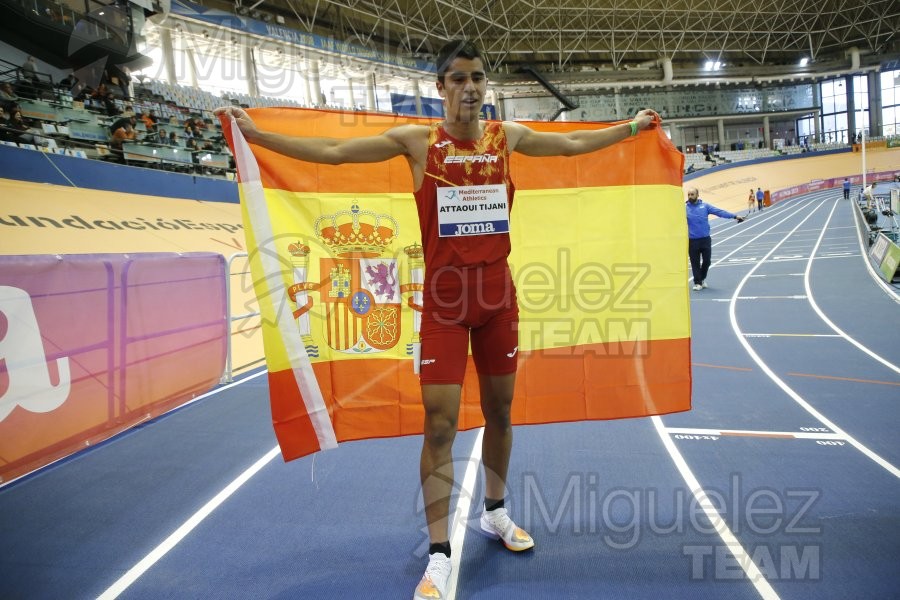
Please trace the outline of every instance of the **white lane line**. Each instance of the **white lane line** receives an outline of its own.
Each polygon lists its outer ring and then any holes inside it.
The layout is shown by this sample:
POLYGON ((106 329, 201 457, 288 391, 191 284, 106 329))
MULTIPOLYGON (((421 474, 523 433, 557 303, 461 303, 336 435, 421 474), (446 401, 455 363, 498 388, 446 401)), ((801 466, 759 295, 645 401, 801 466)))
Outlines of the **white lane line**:
MULTIPOLYGON (((804 261, 811 260, 811 258, 807 257, 805 258, 785 259, 778 261, 771 261, 774 262, 778 262, 780 263, 787 262, 804 261)), ((844 256, 820 256, 815 258, 815 260, 825 260, 839 258, 848 258, 844 256)))
POLYGON ((797 439, 830 440, 844 440, 843 436, 837 433, 823 432, 789 432, 754 430, 722 430, 712 429, 668 427, 665 430, 671 434, 694 435, 698 436, 739 437, 787 438, 797 439))
POLYGON ((806 299, 806 295, 774 295, 772 296, 740 296, 735 299, 740 300, 747 300, 770 299, 790 299, 794 300, 801 299, 806 299))
POLYGON ((461 485, 457 500, 457 505, 453 520, 453 529, 450 533, 452 571, 448 581, 447 600, 454 600, 456 596, 456 589, 458 581, 465 536, 467 532, 469 520, 468 516, 470 511, 476 481, 482 456, 482 443, 484 432, 483 426, 478 432, 461 485))
MULTIPOLYGON (((781 220, 770 226, 750 239, 724 255, 723 257, 713 262, 711 266, 715 267, 720 265, 741 250, 750 246, 777 227, 782 224, 784 220, 805 209, 812 204, 812 201, 802 201, 796 206, 789 207, 793 212, 782 215, 775 215, 781 217, 781 220)), ((744 231, 761 224, 775 217, 771 217, 767 216, 764 220, 752 222, 752 225, 746 226, 744 231)), ((715 248, 719 249, 723 243, 737 236, 738 234, 724 238, 715 244, 715 248)), ((721 266, 745 266, 736 264, 731 265, 726 264, 721 266)), ((727 227, 736 227, 739 225, 735 224, 727 227)), ((693 277, 689 277, 688 281, 692 281, 693 277)))
POLYGON ((651 419, 665 447, 690 491, 724 544, 732 554, 745 573, 749 581, 753 584, 757 591, 764 600, 779 600, 779 597, 751 558, 717 511, 714 503, 703 489, 668 433, 659 416, 653 416, 651 419))
MULTIPOLYGON (((754 350, 743 334, 737 322, 736 313, 736 299, 752 273, 764 263, 767 257, 763 257, 761 261, 755 265, 751 269, 737 285, 729 305, 729 316, 731 325, 737 339, 751 358, 773 382, 777 385, 790 397, 815 418, 836 433, 843 435, 847 442, 851 444, 868 457, 887 470, 896 477, 900 478, 900 470, 853 438, 815 409, 773 372, 754 350)), ((783 238, 786 239, 804 224, 818 209, 819 209, 818 205, 792 230, 783 238)), ((769 255, 774 254, 781 242, 779 242, 770 250, 769 255)))
MULTIPOLYGON (((781 223, 786 219, 814 204, 814 200, 802 199, 795 205, 786 208, 778 214, 768 214, 764 217, 751 219, 739 224, 732 221, 726 226, 720 228, 716 232, 718 241, 715 246, 720 247, 726 242, 736 237, 745 235, 749 232, 773 219, 779 219, 775 225, 771 225, 765 230, 726 255, 723 259, 748 246, 756 250, 755 242, 764 235, 771 233, 773 228, 781 223), (731 235, 723 236, 721 234, 731 233, 732 229, 738 230, 731 235)), ((757 244, 762 248, 765 244, 761 242, 757 244)))
POLYGON ((835 334, 820 334, 798 333, 744 333, 743 336, 750 338, 788 337, 800 337, 823 338, 841 338, 842 336, 835 334))
POLYGON ((236 478, 210 500, 155 548, 98 597, 98 600, 111 600, 118 597, 122 593, 152 566, 162 558, 218 507, 268 463, 281 453, 277 445, 270 450, 236 478))
MULTIPOLYGON (((804 285, 808 300, 812 308, 825 323, 834 331, 858 349, 900 375, 900 368, 869 349, 852 337, 847 334, 827 317, 817 304, 811 290, 810 280, 810 276, 812 265, 811 259, 804 272, 804 285)), ((810 254, 811 258, 815 256, 834 213, 838 205, 835 203, 827 218, 825 223, 822 228, 818 238, 810 254)))

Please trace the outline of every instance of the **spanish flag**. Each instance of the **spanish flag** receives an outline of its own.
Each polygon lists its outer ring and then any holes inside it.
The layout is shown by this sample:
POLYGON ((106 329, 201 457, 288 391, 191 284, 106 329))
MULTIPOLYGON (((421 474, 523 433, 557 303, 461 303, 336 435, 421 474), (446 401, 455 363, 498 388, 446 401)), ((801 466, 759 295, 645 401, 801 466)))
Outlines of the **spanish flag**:
MULTIPOLYGON (((520 313, 519 365, 512 417, 515 425, 635 417, 689 410, 691 394, 687 240, 681 185, 683 157, 657 127, 605 149, 577 157, 532 158, 513 153, 511 171, 518 192, 511 218, 512 253, 509 259, 518 294, 520 313)), ((287 158, 247 142, 230 120, 222 121, 237 163, 243 217, 254 287, 261 310, 274 427, 285 461, 335 446, 341 441, 422 433, 423 412, 414 364, 418 343, 424 273, 421 241, 409 167, 402 157, 378 164, 316 165, 287 158)), ((398 125, 429 120, 368 113, 269 108, 247 111, 260 128, 292 135, 346 138, 373 135, 398 125)), ((465 430, 483 425, 476 374, 470 358, 458 427, 465 430)), ((534 123, 527 124, 537 131, 562 131, 610 126, 597 123, 534 123)))

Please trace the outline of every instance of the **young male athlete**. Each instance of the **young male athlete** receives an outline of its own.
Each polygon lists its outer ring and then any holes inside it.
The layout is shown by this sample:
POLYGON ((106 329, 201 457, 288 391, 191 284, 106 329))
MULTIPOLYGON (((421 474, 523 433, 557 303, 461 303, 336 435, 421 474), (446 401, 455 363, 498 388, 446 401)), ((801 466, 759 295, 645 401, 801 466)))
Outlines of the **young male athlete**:
POLYGON ((412 172, 425 258, 425 270, 420 377, 425 417, 420 474, 430 541, 429 563, 413 597, 420 599, 445 599, 451 569, 448 518, 453 481, 451 448, 455 437, 469 342, 479 379, 482 411, 485 421, 482 452, 485 475, 485 508, 481 518, 481 529, 515 552, 535 546, 529 534, 514 524, 504 506, 506 480, 512 442, 510 415, 518 356, 518 312, 516 295, 507 260, 510 251, 509 218, 515 189, 509 173, 510 152, 516 151, 529 156, 577 155, 605 148, 659 122, 659 117, 652 109, 639 111, 633 121, 604 129, 558 133, 538 132, 515 122, 484 122, 479 117, 488 83, 481 55, 473 43, 458 39, 447 44, 436 57, 437 89, 444 102, 445 120, 431 125, 401 125, 376 136, 351 139, 293 137, 258 130, 244 111, 231 107, 217 109, 216 114, 231 114, 249 142, 300 160, 330 164, 377 162, 403 155, 412 172))

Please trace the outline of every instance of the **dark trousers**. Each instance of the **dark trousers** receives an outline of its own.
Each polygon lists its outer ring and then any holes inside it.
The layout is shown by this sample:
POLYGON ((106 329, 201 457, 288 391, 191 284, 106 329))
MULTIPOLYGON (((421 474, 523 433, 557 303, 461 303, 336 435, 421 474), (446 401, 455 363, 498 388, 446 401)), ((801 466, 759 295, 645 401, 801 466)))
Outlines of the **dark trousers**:
POLYGON ((848 189, 844 189, 843 192, 843 198, 849 200, 850 196, 850 190, 848 189))
POLYGON ((711 237, 708 236, 703 238, 690 239, 688 251, 693 275, 694 284, 700 284, 705 280, 710 266, 711 254, 711 237))

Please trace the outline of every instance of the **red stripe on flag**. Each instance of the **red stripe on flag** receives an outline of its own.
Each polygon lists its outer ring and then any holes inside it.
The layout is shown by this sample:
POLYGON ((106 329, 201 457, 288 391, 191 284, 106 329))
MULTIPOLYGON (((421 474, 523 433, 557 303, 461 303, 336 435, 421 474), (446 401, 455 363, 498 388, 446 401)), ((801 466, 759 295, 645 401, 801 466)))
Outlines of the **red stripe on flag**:
POLYGON ((270 390, 270 398, 273 424, 275 433, 284 458, 286 461, 320 451, 320 447, 316 433, 299 393, 294 373, 289 370, 284 371, 270 372, 268 377, 270 390))
MULTIPOLYGON (((528 157, 518 154, 512 154, 511 171, 517 189, 547 189, 577 187, 668 184, 681 187, 684 159, 660 128, 654 128, 600 151, 575 157, 528 157)), ((406 158, 399 157, 380 163, 341 165, 314 164, 287 158, 269 150, 250 144, 259 163, 263 187, 270 189, 362 194, 371 193, 411 193, 414 186, 406 158)), ((430 119, 308 109, 267 108, 247 110, 260 128, 290 135, 348 138, 380 134, 393 127, 409 123, 428 124, 430 119)), ((617 123, 565 122, 526 122, 534 130, 565 132, 577 130, 609 128, 617 123)), ((222 124, 225 135, 230 137, 230 120, 224 117, 222 124)))
MULTIPOLYGON (((525 353, 520 365, 512 411, 514 425, 641 417, 653 414, 666 414, 689 410, 691 382, 685 375, 690 359, 690 339, 640 341, 641 356, 633 356, 634 344, 597 344, 525 353)), ((424 419, 418 380, 408 360, 368 358, 364 360, 325 361, 313 365, 339 442, 353 440, 422 434, 424 419)), ((304 407, 291 371, 269 373, 273 414, 289 414, 293 420, 288 423, 276 421, 276 432, 287 461, 319 449, 308 419, 297 417, 304 407)), ((483 425, 476 373, 470 357, 467 368, 458 428, 463 431, 483 425)))

